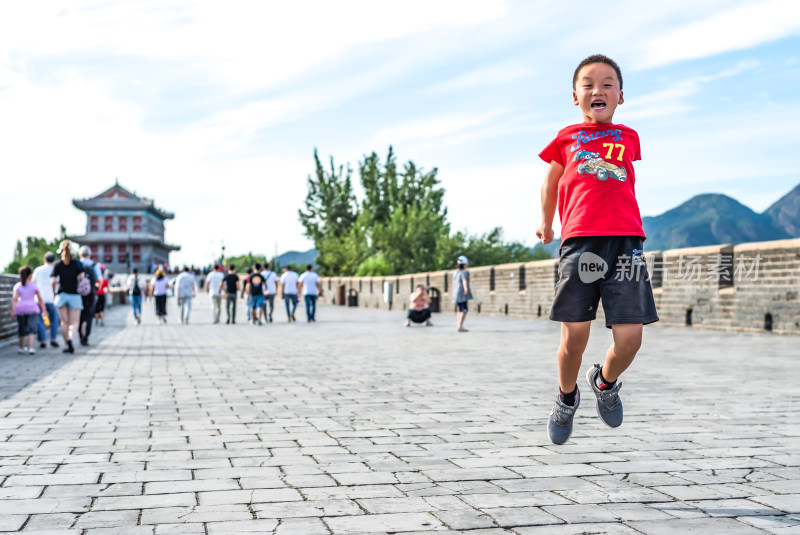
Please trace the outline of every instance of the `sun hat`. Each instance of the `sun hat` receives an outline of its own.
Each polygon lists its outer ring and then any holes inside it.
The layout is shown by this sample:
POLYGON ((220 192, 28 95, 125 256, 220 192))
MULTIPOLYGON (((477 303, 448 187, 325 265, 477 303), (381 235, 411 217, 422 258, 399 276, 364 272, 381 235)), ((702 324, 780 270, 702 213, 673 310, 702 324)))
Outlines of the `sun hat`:
POLYGON ((457 262, 458 264, 462 264, 464 265, 468 264, 468 260, 466 256, 462 255, 458 257, 457 262))

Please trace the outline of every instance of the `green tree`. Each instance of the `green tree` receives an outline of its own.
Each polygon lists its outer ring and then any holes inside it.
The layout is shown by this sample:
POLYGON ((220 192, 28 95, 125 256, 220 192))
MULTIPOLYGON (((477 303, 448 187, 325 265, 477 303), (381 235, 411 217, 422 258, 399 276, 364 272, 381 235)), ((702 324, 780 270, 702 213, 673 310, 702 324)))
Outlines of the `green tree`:
POLYGON ((436 168, 426 171, 409 161, 399 168, 391 145, 384 161, 374 151, 358 163, 360 183, 365 194, 358 204, 353 193, 350 167, 335 166, 332 157, 329 171, 324 169, 315 150, 315 177, 309 176, 305 209, 299 211, 300 219, 319 252, 318 263, 324 275, 382 275, 437 270, 451 267, 459 254, 467 254, 472 265, 528 261, 534 259, 532 251, 519 242, 503 243, 501 229, 497 228, 483 235, 468 235, 462 231, 451 235, 444 199, 445 190, 440 186, 436 168))
MULTIPOLYGON (((24 245, 22 240, 17 240, 14 251, 14 258, 5 268, 5 273, 17 273, 20 267, 27 265, 34 268, 42 264, 44 256, 47 252, 56 252, 58 248, 61 238, 56 238, 49 241, 42 237, 27 236, 24 241, 24 245)), ((61 224, 62 234, 65 227, 61 224)))
POLYGON ((332 156, 330 160, 330 169, 325 171, 315 149, 314 156, 316 169, 314 177, 307 177, 308 191, 305 202, 305 211, 299 209, 299 217, 306 230, 306 235, 315 240, 327 235, 341 236, 347 233, 355 221, 357 215, 356 202, 351 180, 352 170, 341 165, 336 169, 332 156))

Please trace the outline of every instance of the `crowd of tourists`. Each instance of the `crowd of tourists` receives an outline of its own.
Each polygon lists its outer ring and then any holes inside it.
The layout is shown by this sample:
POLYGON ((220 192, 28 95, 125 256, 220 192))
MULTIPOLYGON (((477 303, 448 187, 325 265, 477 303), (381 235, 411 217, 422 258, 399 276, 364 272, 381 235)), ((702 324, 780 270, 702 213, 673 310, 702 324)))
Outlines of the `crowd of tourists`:
MULTIPOLYGON (((244 301, 244 320, 257 326, 273 322, 276 296, 284 302, 286 323, 295 322, 299 296, 303 297, 307 322, 316 322, 316 300, 323 295, 320 278, 311 265, 300 275, 289 266, 284 266, 280 275, 271 269, 269 264, 254 263, 241 277, 234 265, 217 264, 207 273, 199 273, 187 266, 172 280, 162 266, 157 268, 153 277, 147 280, 134 268, 128 278, 125 286, 131 305, 135 322, 141 324, 143 300, 153 300, 157 322, 167 324, 167 300, 171 295, 176 298, 182 324, 189 324, 193 301, 199 292, 208 293, 213 305, 212 318, 214 324, 220 323, 224 307, 226 324, 236 324, 239 301, 244 301)), ((91 249, 87 246, 80 247, 76 259, 71 243, 66 239, 60 245, 57 255, 51 252, 45 254, 42 265, 35 268, 25 266, 19 269, 19 280, 13 288, 12 315, 16 317, 19 337, 18 353, 36 354, 36 340, 40 349, 61 347, 58 340, 60 331, 65 353, 74 353, 76 337, 82 346, 88 346, 93 324, 104 326, 104 311, 112 274, 91 258, 91 249)), ((463 325, 468 310, 467 303, 472 298, 466 257, 460 255, 453 278, 453 299, 457 307, 457 328, 459 332, 467 332, 463 325)), ((432 327, 430 301, 424 285, 419 285, 412 294, 405 325, 420 324, 432 327)))
POLYGON ((234 264, 225 266, 218 264, 206 275, 199 275, 187 265, 175 279, 170 279, 162 268, 157 269, 155 275, 149 282, 145 282, 136 268, 129 277, 126 285, 136 323, 141 323, 142 299, 152 299, 155 303, 155 313, 159 323, 167 324, 167 300, 169 296, 175 295, 180 313, 180 323, 189 325, 193 299, 197 297, 198 291, 203 291, 210 295, 213 305, 213 324, 221 323, 224 302, 225 324, 236 324, 239 300, 244 300, 244 320, 258 326, 273 322, 276 295, 285 302, 286 322, 295 322, 299 296, 303 295, 307 322, 316 322, 316 302, 322 291, 319 276, 310 264, 300 276, 289 266, 284 266, 280 275, 270 269, 270 265, 256 263, 241 277, 234 264))
POLYGON ((40 350, 49 346, 58 348, 59 327, 64 344, 63 353, 75 353, 74 341, 77 337, 81 346, 88 346, 93 324, 103 325, 105 304, 109 286, 110 272, 91 259, 91 249, 87 246, 80 247, 77 258, 69 240, 63 240, 58 249, 59 260, 52 251, 45 254, 42 265, 32 269, 29 265, 19 268, 19 280, 13 288, 12 314, 17 320, 19 340, 18 353, 36 354, 35 339, 38 339, 40 350))

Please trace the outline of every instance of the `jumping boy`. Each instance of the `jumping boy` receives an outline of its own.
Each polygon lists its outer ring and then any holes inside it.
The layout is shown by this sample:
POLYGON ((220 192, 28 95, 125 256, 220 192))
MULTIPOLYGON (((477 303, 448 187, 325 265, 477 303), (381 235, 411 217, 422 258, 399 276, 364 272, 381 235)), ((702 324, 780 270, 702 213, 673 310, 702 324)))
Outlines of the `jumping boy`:
POLYGON ((623 101, 621 70, 613 60, 603 55, 593 55, 583 60, 573 74, 573 103, 580 108, 584 122, 564 128, 539 155, 549 166, 541 189, 542 205, 542 222, 536 233, 545 245, 554 238, 552 223, 557 205, 561 222, 562 243, 560 248, 559 273, 550 319, 561 322, 561 340, 558 351, 559 392, 548 422, 548 434, 553 443, 564 444, 572 433, 574 415, 580 403, 577 379, 590 332, 590 322, 595 319, 598 302, 602 300, 606 326, 612 330, 613 342, 606 354, 604 365, 595 364, 586 374, 589 386, 597 398, 597 413, 607 426, 616 427, 622 423, 623 411, 619 395, 621 384, 618 379, 632 362, 641 345, 643 325, 658 320, 651 287, 642 252, 645 235, 636 198, 633 162, 640 159, 639 135, 631 128, 612 122, 614 111, 623 101))

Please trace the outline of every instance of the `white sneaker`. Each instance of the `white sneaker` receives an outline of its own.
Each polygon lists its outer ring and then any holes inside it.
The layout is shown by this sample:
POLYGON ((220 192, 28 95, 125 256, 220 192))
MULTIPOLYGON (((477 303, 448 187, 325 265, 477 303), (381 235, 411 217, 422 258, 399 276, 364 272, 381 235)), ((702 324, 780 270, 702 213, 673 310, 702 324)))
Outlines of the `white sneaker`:
POLYGON ((26 350, 22 348, 17 348, 17 353, 20 354, 25 354, 26 352, 26 350))
POLYGON ((35 349, 31 348, 28 349, 28 354, 34 354, 36 353, 35 349))

